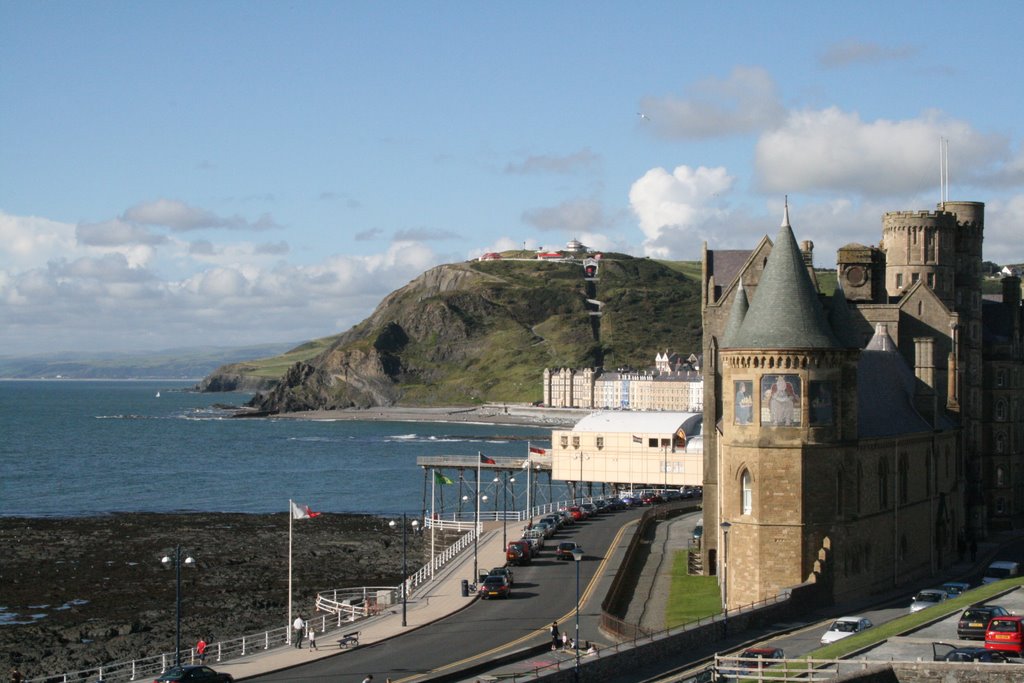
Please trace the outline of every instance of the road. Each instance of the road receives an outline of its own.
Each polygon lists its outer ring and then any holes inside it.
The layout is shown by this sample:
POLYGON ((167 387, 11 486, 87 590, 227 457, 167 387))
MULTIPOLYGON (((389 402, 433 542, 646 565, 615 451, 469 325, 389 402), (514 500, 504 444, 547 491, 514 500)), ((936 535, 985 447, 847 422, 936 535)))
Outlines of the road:
MULTIPOLYGON (((561 628, 573 634, 572 616, 576 605, 576 568, 572 562, 554 560, 554 541, 571 540, 581 544, 586 554, 580 564, 580 589, 583 594, 623 525, 642 515, 642 508, 604 514, 559 531, 530 566, 514 567, 515 581, 511 597, 506 600, 478 600, 457 614, 399 637, 287 670, 270 673, 250 680, 265 682, 303 683, 329 680, 333 683, 358 682, 371 673, 375 681, 383 683, 388 676, 394 681, 411 680, 425 674, 465 668, 475 661, 484 661, 546 640, 551 621, 559 619, 561 628)), ((581 633, 581 638, 588 639, 596 636, 596 628, 592 635, 581 633)), ((599 603, 603 594, 590 597, 599 603)))

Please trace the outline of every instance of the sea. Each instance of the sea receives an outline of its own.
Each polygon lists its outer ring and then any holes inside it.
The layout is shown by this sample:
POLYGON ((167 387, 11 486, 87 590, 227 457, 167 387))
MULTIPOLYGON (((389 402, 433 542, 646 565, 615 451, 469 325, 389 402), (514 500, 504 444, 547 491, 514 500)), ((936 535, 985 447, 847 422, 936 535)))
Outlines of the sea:
MULTIPOLYGON (((431 488, 416 460, 421 456, 502 456, 526 458, 529 444, 550 447, 551 429, 487 424, 236 418, 230 416, 252 396, 244 393, 199 393, 191 390, 197 381, 31 380, 0 380, 0 516, 73 517, 132 512, 220 512, 271 513, 287 511, 290 499, 316 512, 390 514, 431 510, 431 488)), ((473 493, 475 471, 469 469, 462 484, 453 469, 444 473, 456 483, 444 486, 433 504, 435 511, 454 511, 459 496, 473 493)), ((508 508, 523 507, 526 487, 521 484, 508 508)), ((558 499, 565 486, 552 492, 545 482, 537 491, 558 499)), ((485 477, 482 492, 494 485, 485 477)))

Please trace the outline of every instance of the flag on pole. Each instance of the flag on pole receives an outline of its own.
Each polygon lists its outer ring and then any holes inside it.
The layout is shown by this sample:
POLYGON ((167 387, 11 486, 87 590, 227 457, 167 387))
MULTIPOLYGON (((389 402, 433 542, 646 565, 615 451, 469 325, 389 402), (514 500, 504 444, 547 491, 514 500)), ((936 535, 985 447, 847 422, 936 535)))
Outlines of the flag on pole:
POLYGON ((293 519, 310 519, 318 516, 322 513, 313 511, 307 506, 302 506, 291 500, 291 511, 293 519))
POLYGON ((435 470, 434 473, 434 477, 435 483, 443 485, 449 485, 455 483, 450 478, 435 470))
POLYGON ((546 449, 541 448, 532 446, 529 447, 529 452, 532 453, 539 454, 543 455, 546 454, 546 449))
POLYGON ((641 437, 637 435, 633 435, 632 438, 633 443, 642 443, 642 439, 641 437))
POLYGON ((479 453, 480 460, 480 464, 496 464, 496 461, 493 459, 488 457, 481 453, 479 453))

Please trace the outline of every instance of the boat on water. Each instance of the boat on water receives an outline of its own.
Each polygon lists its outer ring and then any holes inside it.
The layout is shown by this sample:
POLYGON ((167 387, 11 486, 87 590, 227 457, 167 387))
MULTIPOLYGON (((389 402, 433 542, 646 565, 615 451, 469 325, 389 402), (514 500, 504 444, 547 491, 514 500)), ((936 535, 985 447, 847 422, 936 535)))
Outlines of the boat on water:
POLYGON ((160 398, 161 396, 160 392, 158 390, 155 395, 156 398, 160 398))

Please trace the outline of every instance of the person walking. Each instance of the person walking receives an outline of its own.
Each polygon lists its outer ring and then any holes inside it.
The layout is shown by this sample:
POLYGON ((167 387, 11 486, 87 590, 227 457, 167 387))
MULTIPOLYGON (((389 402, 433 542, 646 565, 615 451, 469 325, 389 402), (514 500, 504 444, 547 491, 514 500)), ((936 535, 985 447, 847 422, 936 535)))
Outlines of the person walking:
POLYGON ((568 649, 569 639, 566 631, 561 634, 561 641, 562 649, 568 649))
POLYGON ((553 621, 550 628, 550 634, 552 639, 552 643, 551 648, 553 651, 557 649, 560 643, 560 639, 557 621, 553 621))
POLYGON ((317 650, 316 639, 315 641, 316 636, 315 627, 313 627, 308 629, 308 635, 309 651, 317 650))
POLYGON ((301 648, 305 623, 300 614, 298 614, 292 625, 294 633, 294 647, 301 648))
POLYGON ((198 660, 201 665, 205 663, 206 651, 207 647, 207 643, 203 637, 201 636, 196 645, 196 651, 198 658, 198 660))

